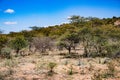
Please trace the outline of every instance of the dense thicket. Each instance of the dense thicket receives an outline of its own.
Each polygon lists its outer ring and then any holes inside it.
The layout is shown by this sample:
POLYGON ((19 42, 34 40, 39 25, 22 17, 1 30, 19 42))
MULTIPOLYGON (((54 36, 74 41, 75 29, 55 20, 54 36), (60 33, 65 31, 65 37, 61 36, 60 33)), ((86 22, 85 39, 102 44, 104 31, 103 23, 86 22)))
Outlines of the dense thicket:
MULTIPOLYGON (((44 27, 40 27, 34 26, 29 28, 33 29, 30 31, 24 30, 20 32, 10 32, 10 33, 5 35, 1 34, 0 37, 0 51, 5 45, 8 46, 8 44, 6 44, 8 38, 8 41, 12 40, 12 38, 15 38, 19 36, 23 36, 24 38, 23 42, 27 41, 29 45, 29 49, 30 48, 33 46, 38 49, 42 51, 40 52, 46 51, 46 49, 52 48, 50 46, 54 46, 53 45, 53 43, 55 44, 60 47, 67 49, 69 53, 71 53, 71 49, 75 49, 76 45, 82 45, 84 49, 84 56, 87 57, 93 57, 98 56, 105 57, 103 56, 112 57, 116 55, 116 54, 120 54, 120 17, 106 18, 101 19, 94 17, 86 17, 76 16, 74 15, 69 18, 70 23, 63 24, 59 25, 44 27), (52 40, 53 42, 51 42, 52 40), (49 48, 48 46, 49 45, 49 48), (44 48, 45 46, 45 49, 44 48)), ((23 45, 21 44, 19 44, 19 39, 18 41, 18 45, 21 46, 23 45)), ((13 46, 15 46, 13 42, 13 46)))

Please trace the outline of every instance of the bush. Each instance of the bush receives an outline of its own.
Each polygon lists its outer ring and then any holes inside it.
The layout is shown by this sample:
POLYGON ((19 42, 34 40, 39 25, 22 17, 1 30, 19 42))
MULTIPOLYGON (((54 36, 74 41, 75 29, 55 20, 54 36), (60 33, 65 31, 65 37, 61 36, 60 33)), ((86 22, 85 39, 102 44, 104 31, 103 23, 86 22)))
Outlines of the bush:
POLYGON ((7 47, 3 48, 2 47, 1 54, 2 56, 8 59, 11 59, 12 58, 11 53, 11 49, 7 47))
POLYGON ((50 62, 48 65, 49 69, 50 67, 50 72, 49 70, 48 75, 52 76, 54 72, 53 70, 54 68, 57 64, 53 62, 50 62))
POLYGON ((68 72, 69 75, 72 75, 73 73, 73 68, 71 64, 70 69, 68 72))
POLYGON ((94 74, 91 80, 102 80, 102 76, 99 72, 98 74, 94 74))
POLYGON ((25 39, 24 37, 16 37, 15 39, 11 41, 11 44, 10 44, 13 49, 15 49, 17 54, 18 54, 21 49, 27 47, 28 43, 25 39))
POLYGON ((49 64, 50 71, 53 72, 54 67, 58 64, 51 62, 49 64))
POLYGON ((12 68, 17 66, 18 64, 19 63, 15 60, 11 59, 8 59, 10 60, 6 59, 4 65, 6 67, 12 68))
POLYGON ((108 70, 107 74, 111 77, 114 76, 115 70, 115 66, 113 62, 110 62, 107 64, 108 70))

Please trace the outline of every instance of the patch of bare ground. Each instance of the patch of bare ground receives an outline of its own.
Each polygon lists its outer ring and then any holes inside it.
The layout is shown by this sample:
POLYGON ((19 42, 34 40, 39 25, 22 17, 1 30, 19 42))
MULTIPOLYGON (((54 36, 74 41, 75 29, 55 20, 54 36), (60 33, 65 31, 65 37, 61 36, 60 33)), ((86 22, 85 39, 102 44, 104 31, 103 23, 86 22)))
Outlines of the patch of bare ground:
POLYGON ((108 72, 110 68, 112 69, 112 67, 111 67, 108 68, 108 63, 104 60, 108 60, 105 58, 76 58, 78 59, 72 58, 64 58, 64 56, 62 55, 54 54, 54 56, 51 52, 49 55, 42 55, 38 53, 35 54, 23 57, 16 57, 10 61, 11 60, 5 60, 1 59, 0 64, 0 80, 120 80, 120 62, 119 64, 120 59, 116 60, 117 59, 111 59, 107 62, 112 61, 113 61, 114 64, 111 65, 113 65, 115 69, 114 75, 110 76, 108 72), (50 67, 48 66, 51 61, 57 65, 53 68, 53 71, 52 76, 48 75, 49 70, 50 72, 50 67), (102 76, 102 79, 97 79, 98 76, 99 77, 101 78, 102 76), (93 75, 97 75, 97 77, 96 76, 93 75))

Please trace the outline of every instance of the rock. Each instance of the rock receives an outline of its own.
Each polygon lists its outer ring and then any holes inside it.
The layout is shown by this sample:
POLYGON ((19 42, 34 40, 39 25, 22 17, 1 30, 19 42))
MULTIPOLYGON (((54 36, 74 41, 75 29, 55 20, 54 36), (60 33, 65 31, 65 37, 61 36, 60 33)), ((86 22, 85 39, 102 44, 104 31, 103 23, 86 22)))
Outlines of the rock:
POLYGON ((103 64, 107 64, 106 63, 110 62, 111 59, 109 58, 105 58, 101 60, 102 65, 103 64))

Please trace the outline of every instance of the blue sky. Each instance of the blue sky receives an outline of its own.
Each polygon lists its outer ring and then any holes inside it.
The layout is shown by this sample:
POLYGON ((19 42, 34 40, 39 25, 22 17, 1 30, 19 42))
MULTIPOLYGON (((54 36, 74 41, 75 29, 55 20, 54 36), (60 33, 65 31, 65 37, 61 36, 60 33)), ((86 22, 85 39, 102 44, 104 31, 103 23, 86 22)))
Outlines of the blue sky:
POLYGON ((68 22, 67 18, 72 15, 78 15, 87 17, 90 16, 102 18, 105 17, 105 18, 110 17, 116 16, 120 17, 120 0, 0 0, 0 29, 4 31, 4 33, 8 33, 12 31, 16 32, 27 29, 28 30, 30 26, 37 26, 41 27, 45 26, 54 25, 60 24, 68 22))

